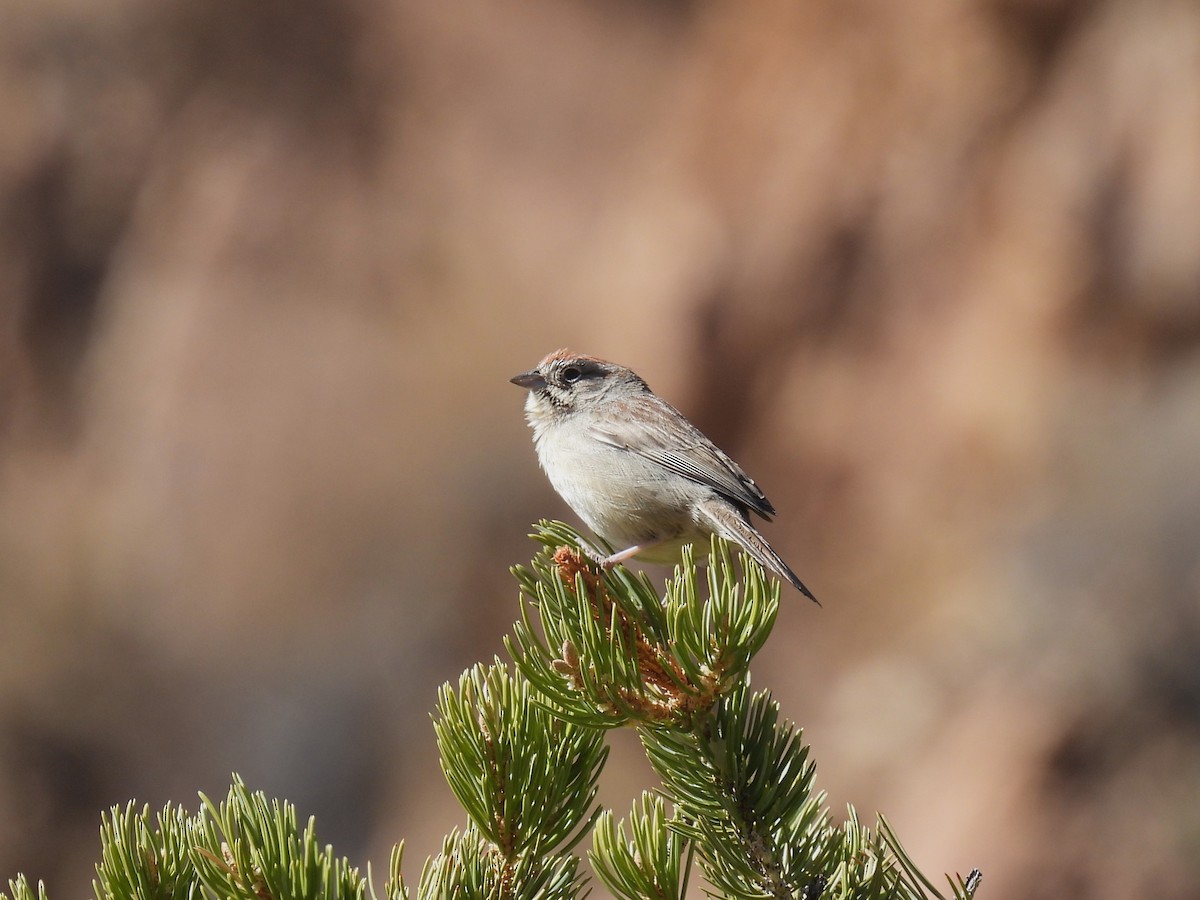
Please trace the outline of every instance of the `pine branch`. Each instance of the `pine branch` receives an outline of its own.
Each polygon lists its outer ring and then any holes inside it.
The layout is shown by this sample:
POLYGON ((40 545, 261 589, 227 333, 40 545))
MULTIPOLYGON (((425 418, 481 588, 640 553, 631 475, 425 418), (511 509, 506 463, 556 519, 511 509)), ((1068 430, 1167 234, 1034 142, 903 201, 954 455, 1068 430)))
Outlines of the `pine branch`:
MULTIPOLYGON (((542 523, 535 537, 544 545, 530 567, 513 569, 522 588, 521 618, 507 644, 518 669, 478 665, 439 692, 435 725, 443 770, 470 823, 446 837, 440 853, 426 862, 414 893, 402 878, 403 844, 391 856, 383 900, 482 898, 501 900, 577 900, 588 888, 574 847, 593 830, 590 858, 599 877, 618 898, 683 898, 695 858, 717 896, 748 898, 945 899, 909 858, 885 819, 874 830, 861 825, 854 810, 837 826, 813 786, 815 770, 799 730, 785 720, 768 692, 751 693, 749 664, 769 635, 778 611, 779 588, 752 560, 736 570, 728 545, 713 540, 704 593, 689 549, 661 598, 648 579, 623 568, 594 571, 575 532, 560 523, 542 523), (607 757, 603 730, 625 724, 634 726, 662 783, 661 792, 642 796, 623 823, 595 806, 597 780, 607 757)), ((149 808, 115 807, 101 819, 101 854, 93 889, 99 900, 378 900, 372 883, 317 839, 313 818, 301 829, 293 806, 250 791, 236 774, 227 798, 217 805, 205 797, 194 816, 170 804, 152 818, 149 808)), ((46 900, 45 888, 20 876, 0 900, 46 900)), ((971 898, 979 886, 980 875, 948 879, 953 897, 971 898)))
POLYGON ((420 879, 418 895, 423 900, 457 900, 461 898, 494 898, 506 900, 575 900, 584 894, 585 883, 579 870, 579 858, 569 853, 559 853, 542 856, 526 854, 506 859, 495 844, 482 837, 473 825, 462 832, 454 831, 445 839, 441 853, 427 862, 420 879))
POLYGON ((115 808, 102 816, 101 829, 102 856, 93 885, 96 898, 137 897, 146 900, 197 900, 204 895, 193 866, 191 854, 198 841, 194 820, 181 808, 168 804, 152 821, 148 805, 136 812, 132 802, 123 809, 115 808))
MULTIPOLYGON (((766 693, 750 694, 749 662, 768 637, 778 609, 779 587, 753 562, 745 563, 741 580, 736 577, 728 544, 713 538, 705 599, 698 595, 695 561, 688 550, 661 600, 644 575, 635 577, 622 567, 599 573, 592 568, 576 534, 562 523, 542 522, 535 537, 545 546, 530 569, 514 569, 523 592, 522 615, 507 646, 517 665, 557 715, 599 729, 634 723, 675 813, 666 827, 693 845, 711 885, 726 896, 744 898, 944 898, 915 867, 889 829, 863 828, 852 808, 845 823, 834 826, 821 794, 813 792, 814 769, 799 731, 780 717, 779 705, 766 693)), ((679 870, 662 862, 663 842, 647 843, 646 822, 659 814, 645 806, 628 820, 632 841, 606 816, 591 853, 598 873, 619 896, 675 896, 679 870)), ((954 897, 970 897, 979 881, 974 875, 950 884, 954 897)))
POLYGON ((288 802, 268 801, 261 792, 250 792, 237 775, 225 801, 217 805, 201 793, 204 813, 196 818, 195 831, 197 842, 192 858, 200 881, 217 896, 239 900, 363 900, 367 886, 365 880, 345 858, 335 858, 332 846, 321 848, 316 838, 315 819, 310 818, 303 832, 299 831, 295 807, 288 802))
POLYGON ((693 730, 646 728, 640 733, 648 756, 685 824, 676 826, 695 840, 711 883, 732 895, 763 897, 790 896, 820 881, 831 830, 821 797, 812 793, 814 767, 807 762, 808 748, 801 743, 799 733, 778 722, 778 707, 767 693, 749 697, 745 682, 719 702, 710 715, 693 730))
POLYGON ((686 892, 689 854, 684 859, 687 840, 678 828, 671 828, 662 797, 644 793, 640 800, 635 802, 629 818, 618 825, 611 811, 605 811, 597 821, 593 834, 593 848, 589 856, 597 875, 616 896, 630 900, 682 900, 686 892))
POLYGON ((529 569, 519 566, 512 569, 522 588, 522 615, 506 645, 515 662, 556 715, 585 726, 607 728, 633 723, 686 726, 747 675, 750 661, 768 638, 778 612, 779 586, 754 562, 746 567, 743 581, 735 577, 729 547, 714 538, 709 569, 709 598, 702 602, 697 596, 696 566, 690 547, 662 599, 644 574, 635 576, 622 566, 599 573, 593 571, 577 534, 560 522, 542 522, 534 538, 545 545, 529 569), (537 613, 540 629, 532 621, 537 613))
POLYGON ((533 690, 526 679, 497 662, 490 667, 476 666, 461 676, 457 692, 448 684, 440 690, 435 728, 444 771, 452 789, 471 819, 471 828, 448 837, 442 853, 425 869, 418 892, 421 897, 442 896, 453 889, 472 891, 487 888, 482 897, 575 897, 582 887, 577 875, 578 859, 568 852, 586 835, 600 809, 593 809, 599 775, 608 754, 600 732, 561 719, 532 702, 533 690))

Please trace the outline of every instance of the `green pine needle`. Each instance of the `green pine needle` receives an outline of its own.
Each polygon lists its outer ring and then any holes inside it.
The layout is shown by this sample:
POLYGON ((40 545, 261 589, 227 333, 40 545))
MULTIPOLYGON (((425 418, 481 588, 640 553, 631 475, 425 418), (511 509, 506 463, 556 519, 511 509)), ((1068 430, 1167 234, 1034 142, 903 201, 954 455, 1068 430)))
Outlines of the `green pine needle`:
POLYGON ((529 855, 506 861, 495 846, 471 825, 463 832, 453 831, 445 839, 441 853, 429 860, 422 872, 418 889, 420 900, 462 900, 472 898, 485 898, 497 900, 578 900, 585 892, 585 883, 579 869, 579 858, 567 853, 552 854, 544 857, 529 855))
MULTIPOLYGON (((522 615, 507 646, 518 667, 555 714, 578 725, 602 728, 635 723, 667 797, 676 805, 676 816, 667 824, 660 805, 634 811, 627 834, 607 813, 599 820, 592 856, 599 875, 618 896, 673 896, 680 880, 663 855, 666 840, 691 841, 712 886, 730 897, 937 898, 941 896, 911 862, 884 823, 877 832, 861 826, 853 809, 841 827, 832 824, 823 795, 813 791, 814 768, 799 730, 781 718, 778 705, 768 693, 749 693, 749 664, 769 636, 778 611, 779 585, 752 562, 735 571, 730 545, 714 537, 703 592, 694 557, 688 547, 661 600, 646 577, 621 567, 599 572, 583 553, 580 536, 561 522, 541 522, 533 537, 544 546, 529 568, 514 568, 522 592, 522 615), (649 838, 649 821, 657 822, 661 833, 649 838)), ((957 896, 969 895, 978 879, 950 883, 957 896)))
POLYGON ((184 810, 169 804, 152 820, 148 805, 137 811, 132 801, 125 808, 113 807, 108 814, 103 814, 100 829, 102 855, 93 885, 97 900, 137 897, 141 900, 190 900, 203 896, 191 859, 191 849, 195 841, 195 822, 184 810))
MULTIPOLYGON (((402 872, 404 848, 404 841, 399 841, 393 848, 389 861, 388 878, 385 884, 382 900, 409 900, 410 894, 402 872)), ((368 865, 368 880, 369 892, 372 900, 380 900, 379 895, 375 892, 370 865, 368 865)))
POLYGON ((686 892, 687 874, 684 857, 689 842, 681 833, 668 827, 668 818, 662 797, 646 793, 634 804, 629 818, 618 825, 611 811, 605 811, 597 821, 593 834, 593 850, 588 854, 596 873, 614 895, 629 900, 682 900, 686 892))
POLYGON ((8 881, 8 893, 0 892, 0 900, 48 900, 44 883, 39 881, 35 890, 30 884, 26 876, 22 874, 8 881))
POLYGON ((689 547, 661 597, 644 574, 635 575, 623 566, 598 572, 583 553, 582 539, 564 523, 543 521, 533 537, 545 546, 529 568, 516 567, 513 571, 521 587, 521 617, 506 645, 517 666, 556 714, 579 724, 601 729, 632 723, 685 726, 743 680, 751 661, 771 633, 779 608, 779 582, 767 578, 757 563, 745 562, 741 574, 734 566, 730 546, 715 536, 710 545, 706 598, 699 595, 696 560, 689 547))
POLYGON ((310 818, 302 833, 298 827, 295 806, 285 801, 268 801, 262 792, 250 792, 237 774, 226 800, 218 805, 202 794, 203 810, 197 820, 196 843, 192 856, 200 881, 216 896, 233 900, 365 900, 366 882, 345 858, 335 858, 332 847, 318 845, 314 819, 310 818))
MULTIPOLYGON (((441 852, 425 863, 415 893, 417 899, 578 900, 588 889, 574 847, 592 831, 591 861, 599 877, 616 897, 682 900, 695 858, 716 897, 816 900, 947 900, 914 864, 883 817, 874 829, 863 826, 852 807, 843 823, 833 824, 800 731, 784 718, 769 692, 751 693, 749 665, 771 633, 779 608, 780 584, 714 537, 703 577, 689 547, 661 595, 647 577, 620 566, 600 572, 585 553, 580 537, 564 523, 541 522, 533 537, 544 546, 530 566, 513 569, 521 591, 521 617, 506 644, 517 671, 498 662, 476 666, 439 691, 434 725, 444 773, 471 824, 446 836, 441 852), (644 794, 623 823, 596 807, 597 780, 607 758, 604 729, 633 724, 662 783, 661 795, 644 794)), ((170 805, 152 818, 148 807, 116 807, 101 818, 101 854, 94 885, 97 900, 368 900, 380 900, 369 880, 317 840, 313 818, 301 830, 294 806, 250 791, 236 774, 226 800, 216 805, 206 797, 194 817, 170 805)), ((392 852, 382 900, 410 900, 412 895, 402 876, 403 844, 392 852)), ((19 876, 0 900, 46 900, 45 888, 19 876)), ((973 899, 982 877, 974 871, 947 879, 954 900, 973 899)))
POLYGON ((533 702, 533 690, 528 680, 497 662, 490 667, 476 666, 462 675, 456 692, 448 683, 439 690, 435 728, 443 768, 450 786, 478 830, 510 861, 524 854, 541 855, 578 843, 597 813, 593 808, 598 778, 608 753, 599 733, 556 717, 533 702))

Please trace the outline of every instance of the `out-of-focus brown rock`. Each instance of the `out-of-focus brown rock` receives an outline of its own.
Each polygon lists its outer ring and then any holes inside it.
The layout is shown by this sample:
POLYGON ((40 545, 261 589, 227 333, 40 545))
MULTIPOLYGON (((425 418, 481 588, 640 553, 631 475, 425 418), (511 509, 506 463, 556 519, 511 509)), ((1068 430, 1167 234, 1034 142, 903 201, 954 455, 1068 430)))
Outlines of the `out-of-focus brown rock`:
MULTIPOLYGON (((460 816, 433 773, 433 686, 494 651, 517 610, 507 566, 530 555, 529 522, 566 513, 538 472, 509 375, 565 344, 632 365, 748 467, 782 513, 770 536, 826 606, 787 609, 755 672, 805 728, 833 802, 885 810, 927 872, 983 867, 988 896, 1193 897, 1200 889, 1194 796, 1200 777, 1200 252, 1200 9, 1185 0, 603 4, 532 2, 502 9, 427 2, 80 4, 44 0, 7 9, 0 53, 0 872, 47 878, 54 897, 87 889, 99 809, 135 797, 154 804, 222 791, 231 770, 319 815, 323 838, 364 862, 404 836, 417 863, 460 816)), ((604 789, 618 806, 648 778, 635 746, 620 741, 604 789)))

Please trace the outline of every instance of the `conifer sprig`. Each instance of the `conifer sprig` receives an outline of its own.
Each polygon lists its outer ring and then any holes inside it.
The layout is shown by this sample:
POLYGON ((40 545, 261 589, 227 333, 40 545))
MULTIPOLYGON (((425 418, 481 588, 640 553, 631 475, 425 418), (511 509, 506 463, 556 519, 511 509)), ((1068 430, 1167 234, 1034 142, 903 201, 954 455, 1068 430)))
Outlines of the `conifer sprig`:
POLYGON ((203 893, 193 865, 192 853, 199 843, 194 820, 182 808, 169 804, 152 819, 148 805, 136 811, 132 802, 123 809, 115 808, 102 815, 100 831, 102 854, 94 884, 95 896, 101 900, 113 897, 137 897, 146 900, 199 900, 203 893))
POLYGON ((805 889, 820 878, 831 831, 821 795, 812 793, 814 770, 800 736, 788 723, 779 721, 779 707, 765 692, 751 696, 745 683, 721 700, 695 730, 645 728, 640 733, 650 761, 663 781, 663 791, 675 804, 682 824, 675 825, 695 841, 710 882, 732 895, 770 897, 805 889))
POLYGON ((310 817, 303 831, 299 829, 295 807, 288 801, 268 800, 262 792, 250 792, 237 775, 225 800, 216 805, 201 793, 203 808, 193 827, 197 842, 192 856, 200 882, 217 897, 239 900, 364 900, 366 881, 345 858, 336 858, 332 847, 318 844, 315 818, 310 817))
POLYGON ((687 839, 679 828, 672 828, 662 796, 646 793, 635 801, 630 816, 623 822, 617 823, 611 810, 605 811, 597 821, 593 834, 593 849, 588 855, 596 873, 613 894, 627 900, 681 900, 686 894, 690 856, 687 839))
POLYGON ((422 874, 420 896, 440 896, 440 888, 458 884, 470 897, 475 888, 488 887, 487 897, 572 896, 579 889, 577 859, 569 851, 587 834, 600 809, 594 806, 598 778, 608 754, 600 733, 554 716, 549 710, 534 703, 529 682, 497 661, 487 668, 477 664, 460 678, 457 692, 448 684, 440 689, 435 727, 444 772, 452 790, 471 818, 471 828, 448 837, 442 852, 422 874))
MULTIPOLYGON (((714 897, 815 900, 946 900, 913 863, 886 821, 864 828, 853 809, 836 825, 814 785, 814 768, 801 735, 767 692, 751 692, 749 665, 769 635, 779 608, 779 585, 751 561, 736 567, 729 546, 714 538, 706 577, 701 580, 689 549, 661 596, 648 579, 620 567, 598 571, 577 534, 562 523, 541 523, 535 538, 544 545, 530 567, 513 569, 521 588, 521 618, 507 644, 517 671, 498 662, 474 667, 440 690, 434 723, 444 774, 470 820, 445 838, 441 852, 426 862, 414 893, 402 878, 403 844, 392 852, 383 900, 482 898, 490 900, 578 900, 589 888, 574 847, 592 831, 590 858, 599 878, 617 897, 682 900, 696 858, 714 897), (635 726, 662 786, 641 796, 623 823, 595 806, 597 782, 606 759, 605 729, 627 724, 635 726)), ((93 887, 100 900, 378 900, 371 881, 317 840, 313 818, 301 830, 294 807, 249 790, 237 775, 226 799, 218 804, 205 798, 194 816, 170 804, 155 816, 131 803, 101 817, 101 857, 93 887)), ((0 900, 47 900, 45 889, 20 876, 0 900)), ((948 878, 952 897, 969 900, 980 886, 979 872, 948 878)))
POLYGON ((421 900, 458 900, 462 898, 493 898, 497 900, 576 900, 586 892, 586 885, 577 856, 564 852, 541 856, 526 854, 506 860, 495 845, 481 835, 472 824, 462 831, 454 830, 444 840, 441 852, 426 863, 420 879, 418 895, 421 900))
MULTIPOLYGON (((630 838, 608 815, 601 819, 591 856, 598 875, 620 896, 676 896, 683 846, 695 849, 709 882, 723 896, 742 898, 943 898, 910 860, 890 830, 863 828, 852 808, 844 824, 833 825, 822 794, 813 791, 814 769, 800 731, 780 716, 779 706, 767 692, 751 693, 749 663, 769 636, 778 610, 779 586, 754 562, 745 563, 739 578, 727 543, 713 537, 704 597, 690 547, 661 598, 644 575, 634 576, 622 567, 597 572, 576 533, 560 522, 542 522, 534 537, 545 546, 530 569, 513 569, 522 589, 522 615, 507 648, 553 713, 594 729, 634 723, 673 810, 669 817, 661 805, 636 805, 628 824, 630 838), (686 840, 649 839, 649 822, 686 840)), ((949 883, 955 897, 970 897, 979 881, 973 876, 949 883)))
POLYGON ((753 561, 744 565, 744 578, 737 577, 728 544, 713 537, 708 572, 708 597, 699 597, 695 558, 689 548, 662 598, 643 573, 636 576, 623 566, 596 572, 577 534, 561 522, 541 522, 534 538, 545 546, 531 566, 512 569, 522 588, 522 615, 506 645, 518 667, 558 715, 584 726, 607 728, 630 723, 685 726, 712 705, 721 694, 737 686, 748 673, 750 660, 762 648, 776 620, 780 586, 753 561))

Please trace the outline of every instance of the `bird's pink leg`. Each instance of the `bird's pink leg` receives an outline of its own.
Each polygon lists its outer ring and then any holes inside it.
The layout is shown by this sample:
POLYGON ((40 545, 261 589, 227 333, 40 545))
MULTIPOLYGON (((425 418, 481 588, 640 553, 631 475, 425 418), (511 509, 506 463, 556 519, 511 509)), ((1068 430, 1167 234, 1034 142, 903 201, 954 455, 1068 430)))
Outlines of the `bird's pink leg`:
POLYGON ((600 555, 588 547, 588 555, 604 569, 609 569, 616 565, 624 562, 662 542, 655 541, 647 543, 635 545, 606 557, 600 555))

